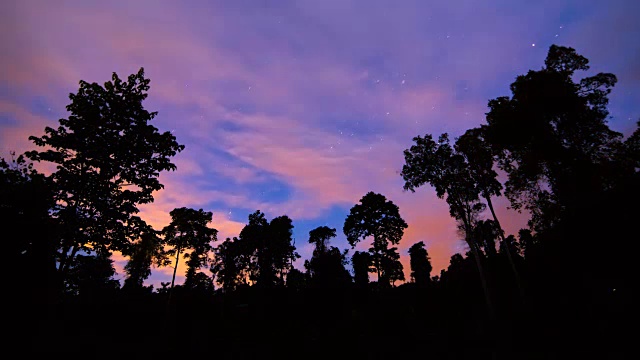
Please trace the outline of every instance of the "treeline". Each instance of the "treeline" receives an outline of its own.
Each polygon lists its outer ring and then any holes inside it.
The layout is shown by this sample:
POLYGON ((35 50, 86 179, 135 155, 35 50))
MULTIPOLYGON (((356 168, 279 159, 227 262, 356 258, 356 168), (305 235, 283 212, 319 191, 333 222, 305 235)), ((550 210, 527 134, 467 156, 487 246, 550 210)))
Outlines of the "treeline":
POLYGON ((171 211, 171 224, 156 230, 138 216, 138 205, 153 202, 153 192, 163 188, 158 178, 160 172, 177 170, 170 159, 184 148, 170 132, 161 132, 149 123, 157 114, 142 107, 150 85, 142 70, 123 81, 116 74, 103 85, 81 81, 78 93, 70 94, 69 117, 40 137, 29 138, 39 149, 0 162, 0 217, 11 252, 6 296, 23 316, 17 332, 23 341, 40 341, 46 351, 67 342, 117 343, 124 348, 205 351, 219 345, 232 358, 332 349, 343 346, 354 354, 377 358, 415 354, 448 357, 484 357, 534 354, 561 346, 590 346, 616 353, 626 349, 632 294, 637 290, 634 261, 638 242, 640 145, 640 128, 627 138, 607 126, 609 93, 618 80, 608 72, 578 79, 579 71, 589 70, 588 60, 571 48, 552 45, 542 68, 517 77, 510 87, 511 95, 490 100, 485 123, 453 139, 447 134, 417 136, 405 153, 401 174, 408 192, 428 183, 447 204, 469 251, 451 256, 449 267, 434 275, 423 241, 409 247, 411 278, 406 280, 397 247, 407 227, 396 205, 381 194, 368 192, 351 209, 342 228, 352 250, 360 241, 371 241, 368 251, 353 252, 330 245, 338 230, 322 225, 309 232, 308 242, 314 245, 312 257, 304 261, 304 270, 292 266, 299 257, 292 237, 293 221, 286 214, 269 219, 259 210, 251 214, 238 237, 218 242, 211 212, 183 207, 171 211), (514 211, 526 210, 531 216, 527 227, 516 234, 504 233, 491 201, 504 194, 514 211), (157 289, 144 285, 154 266, 174 266, 173 280, 157 289), (116 251, 127 257, 123 287, 116 279, 111 255, 116 251), (53 163, 57 168, 49 177, 37 172, 32 163, 42 161, 53 163), (149 330, 165 328, 173 341, 159 344, 149 330), (184 284, 175 285, 175 271, 182 260, 187 268, 184 284), (116 321, 136 331, 128 336, 116 337, 116 321), (505 183, 498 182, 497 169, 508 175, 505 183))

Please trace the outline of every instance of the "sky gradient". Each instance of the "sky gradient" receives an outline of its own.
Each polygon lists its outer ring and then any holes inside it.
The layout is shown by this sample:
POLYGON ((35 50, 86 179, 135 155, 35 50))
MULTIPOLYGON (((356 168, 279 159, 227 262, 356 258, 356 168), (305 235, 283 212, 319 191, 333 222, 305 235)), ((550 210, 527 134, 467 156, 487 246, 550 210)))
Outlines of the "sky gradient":
MULTIPOLYGON (((214 212, 212 227, 219 229, 219 240, 237 235, 251 213, 260 208, 269 219, 286 214, 293 219, 296 246, 302 257, 295 265, 300 271, 313 250, 307 242, 310 229, 324 225, 338 229, 332 246, 349 248, 341 229, 349 210, 367 191, 379 192, 395 203, 409 226, 399 247, 407 278, 410 272, 407 250, 414 242, 425 241, 436 274, 448 265, 450 255, 467 251, 445 204, 428 185, 411 194, 402 190, 403 150, 411 146, 413 136, 448 132, 453 138, 484 122, 488 99, 510 94, 509 85, 517 75, 542 67, 550 44, 571 46, 592 62, 589 73, 613 72, 619 80, 610 97, 610 127, 629 135, 640 115, 640 2, 630 0, 586 1, 396 1, 302 0, 168 1, 158 0, 104 1, 20 0, 0 3, 1 65, 0 80, 0 157, 8 158, 10 150, 19 153, 35 148, 27 139, 30 135, 42 136, 45 126, 57 126, 58 119, 67 117, 68 93, 78 91, 78 80, 105 83, 115 71, 123 79, 143 66, 152 83, 145 108, 160 113, 152 123, 162 131, 172 131, 186 149, 174 158, 178 171, 160 175, 166 189, 155 194, 155 203, 143 206, 141 216, 158 230, 169 224, 171 209, 185 206, 214 212)), ((526 216, 508 210, 505 198, 499 198, 497 212, 509 235, 525 225, 526 216)), ((154 269, 148 285, 171 280, 172 268, 154 269)), ((116 268, 121 279, 124 258, 116 256, 116 268)), ((182 265, 176 283, 184 282, 182 265)), ((364 242, 355 249, 366 249, 370 242, 364 242)))

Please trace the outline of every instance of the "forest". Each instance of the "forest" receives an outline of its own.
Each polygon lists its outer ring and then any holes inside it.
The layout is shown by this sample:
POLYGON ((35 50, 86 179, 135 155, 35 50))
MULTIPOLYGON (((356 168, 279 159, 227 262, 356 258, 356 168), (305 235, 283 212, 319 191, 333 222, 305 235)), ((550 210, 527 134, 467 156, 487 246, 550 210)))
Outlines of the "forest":
POLYGON ((259 209, 249 215, 239 236, 220 240, 210 210, 179 207, 170 212, 171 222, 162 229, 153 228, 139 216, 139 205, 154 202, 153 193, 163 188, 159 174, 179 170, 171 159, 186 148, 170 131, 163 132, 151 124, 157 113, 143 108, 150 87, 143 68, 123 80, 114 72, 111 80, 102 84, 80 81, 78 91, 69 95, 68 118, 59 120, 59 126, 29 137, 34 149, 0 159, 0 215, 5 243, 10 244, 8 274, 4 293, 12 347, 20 352, 61 353, 77 352, 86 356, 196 354, 223 359, 341 357, 371 359, 545 359, 586 354, 613 359, 634 352, 632 293, 637 293, 636 264, 640 210, 640 123, 628 137, 608 127, 608 96, 618 80, 614 74, 603 73, 582 77, 590 62, 572 48, 552 44, 542 67, 517 76, 509 88, 510 95, 489 99, 485 123, 456 137, 446 134, 419 134, 408 140, 401 173, 406 192, 430 185, 448 208, 469 251, 452 255, 447 269, 434 273, 424 241, 410 245, 410 278, 406 279, 397 246, 408 226, 396 205, 382 194, 368 191, 350 210, 342 229, 320 226, 310 231, 306 240, 315 248, 300 270, 292 265, 299 257, 292 236, 295 221, 285 214, 269 218, 259 209), (528 226, 511 235, 504 232, 492 201, 505 195, 512 209, 530 214, 528 226), (144 284, 155 267, 174 267, 173 280, 157 288, 144 284), (124 283, 116 279, 112 256, 117 251, 127 258, 124 283), (330 242, 342 230, 352 248, 340 249, 330 242), (175 283, 178 263, 187 267, 184 284, 175 283), (48 176, 36 169, 39 162, 54 165, 48 176), (367 251, 352 251, 359 242, 370 246, 367 251), (498 172, 506 173, 506 181, 499 182, 498 172))

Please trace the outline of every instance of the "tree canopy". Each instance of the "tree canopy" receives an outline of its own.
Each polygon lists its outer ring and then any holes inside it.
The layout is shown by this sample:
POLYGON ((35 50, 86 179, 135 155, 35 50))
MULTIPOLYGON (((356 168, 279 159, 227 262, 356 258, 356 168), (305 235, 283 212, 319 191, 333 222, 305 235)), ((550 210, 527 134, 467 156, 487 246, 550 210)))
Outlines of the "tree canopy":
POLYGON ((133 239, 128 238, 128 229, 133 226, 132 216, 138 212, 138 205, 153 202, 153 192, 164 188, 158 178, 160 172, 177 169, 170 159, 184 149, 170 132, 161 132, 150 123, 158 113, 145 110, 142 102, 147 98, 150 80, 145 77, 144 70, 140 70, 124 81, 114 72, 111 80, 102 84, 80 81, 78 92, 69 95, 71 102, 67 107, 69 118, 59 120, 59 128, 45 127, 45 135, 28 137, 35 145, 47 148, 43 151, 29 151, 25 155, 33 161, 47 161, 56 165, 56 170, 50 177, 54 191, 56 205, 52 210, 60 228, 57 248, 59 268, 63 274, 78 251, 126 251, 133 239))
POLYGON ((373 238, 372 244, 369 250, 374 270, 378 274, 378 283, 385 284, 400 277, 397 269, 402 269, 402 265, 398 260, 400 255, 396 256, 396 248, 389 248, 389 244, 396 245, 400 242, 405 230, 408 226, 400 215, 398 207, 384 196, 373 192, 369 192, 361 198, 360 203, 353 206, 344 222, 343 231, 349 243, 353 248, 360 241, 369 237, 373 238))

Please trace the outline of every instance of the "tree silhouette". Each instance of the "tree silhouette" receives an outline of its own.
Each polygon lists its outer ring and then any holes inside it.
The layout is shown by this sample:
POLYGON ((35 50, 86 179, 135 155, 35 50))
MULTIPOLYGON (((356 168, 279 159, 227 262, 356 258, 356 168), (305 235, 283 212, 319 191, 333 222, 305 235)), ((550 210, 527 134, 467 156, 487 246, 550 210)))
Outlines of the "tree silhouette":
POLYGON ((258 210, 249 216, 249 222, 241 231, 236 244, 238 267, 244 273, 243 278, 248 279, 260 286, 269 288, 278 285, 284 285, 284 279, 288 270, 292 267, 292 262, 301 256, 295 252, 295 246, 293 245, 292 232, 293 227, 291 219, 285 215, 277 217, 268 222, 262 211, 258 210))
POLYGON ((177 143, 175 137, 169 132, 160 133, 150 122, 158 113, 146 111, 141 102, 146 99, 150 81, 144 75, 142 67, 137 74, 132 74, 123 82, 114 72, 111 80, 102 85, 81 81, 78 93, 69 95, 71 102, 66 109, 72 114, 66 119, 59 119, 60 126, 56 129, 45 127, 45 136, 28 138, 38 146, 47 147, 46 152, 30 151, 25 154, 33 161, 48 161, 57 165, 57 170, 51 176, 55 192, 56 207, 52 211, 62 229, 57 248, 59 274, 63 277, 78 251, 124 251, 131 243, 127 236, 132 216, 139 211, 136 205, 153 202, 153 192, 164 188, 157 178, 160 172, 177 168, 169 159, 185 147, 177 143))
POLYGON ((325 226, 321 226, 314 229, 309 232, 309 243, 315 245, 311 260, 305 261, 305 268, 307 269, 312 285, 324 288, 335 286, 343 286, 351 281, 350 275, 345 266, 347 263, 347 255, 348 249, 342 252, 337 248, 328 246, 331 238, 336 237, 336 229, 325 226))
POLYGON ((189 283, 196 275, 197 270, 207 263, 209 253, 212 249, 211 243, 216 240, 217 234, 217 230, 207 226, 212 220, 212 213, 194 209, 183 207, 174 209, 170 213, 172 219, 171 223, 162 230, 167 244, 176 257, 172 279, 171 288, 174 288, 176 272, 178 267, 180 254, 188 250, 192 250, 187 256, 187 263, 188 267, 185 282, 185 284, 189 283))
POLYGON ((216 278, 216 282, 221 285, 225 292, 229 292, 235 290, 239 284, 243 282, 242 264, 241 263, 239 248, 239 241, 237 237, 234 237, 232 241, 229 237, 213 250, 215 255, 212 264, 211 271, 216 278))
POLYGON ((498 157, 500 167, 509 175, 505 192, 514 209, 526 208, 532 213, 531 225, 539 231, 552 226, 567 206, 574 206, 585 200, 584 195, 600 190, 607 181, 609 167, 621 138, 621 134, 610 129, 606 124, 608 95, 617 81, 616 76, 609 73, 601 73, 573 82, 575 72, 589 70, 588 60, 568 47, 552 45, 549 49, 544 68, 519 76, 511 86, 512 97, 503 96, 489 101, 489 108, 483 133, 498 157))
POLYGON ((314 244, 315 246, 314 253, 322 254, 326 252, 331 238, 336 237, 336 229, 325 226, 321 226, 314 229, 309 232, 309 243, 314 244))
POLYGON ((65 282, 65 292, 72 295, 87 297, 96 300, 103 299, 107 296, 113 295, 115 291, 120 288, 119 281, 113 278, 116 274, 110 254, 106 253, 96 253, 92 254, 79 254, 78 259, 70 269, 68 276, 65 282))
POLYGON ((361 198, 360 203, 353 206, 344 223, 343 230, 352 249, 360 241, 370 236, 374 238, 369 250, 374 272, 377 272, 379 284, 389 284, 392 276, 397 276, 397 265, 394 261, 393 250, 388 248, 389 243, 397 245, 401 239, 408 225, 400 216, 398 207, 392 202, 387 200, 383 195, 369 192, 361 198))
POLYGON ((479 213, 483 211, 485 206, 479 200, 480 190, 471 173, 471 169, 463 155, 456 153, 449 143, 448 133, 440 136, 436 143, 431 134, 427 134, 423 137, 419 136, 413 138, 415 144, 404 151, 405 163, 400 174, 405 181, 404 189, 414 192, 416 188, 427 183, 434 187, 439 198, 446 197, 446 201, 449 205, 450 215, 460 223, 460 227, 464 233, 466 242, 474 256, 479 272, 486 303, 490 313, 493 313, 492 304, 481 259, 477 245, 473 240, 473 227, 479 213))
POLYGON ((420 286, 425 286, 430 282, 432 267, 424 242, 420 241, 411 246, 408 251, 410 256, 411 278, 413 282, 420 286))
POLYGON ((293 243, 292 232, 293 226, 292 221, 288 216, 284 215, 272 219, 269 224, 267 237, 268 241, 258 250, 258 255, 260 267, 260 279, 269 286, 277 284, 284 285, 284 280, 288 271, 292 266, 292 262, 301 257, 299 256, 293 243))
POLYGON ((259 268, 257 260, 257 248, 268 231, 268 222, 265 217, 264 213, 258 210, 248 216, 248 222, 241 231, 237 239, 232 243, 235 245, 228 247, 233 250, 233 254, 235 254, 236 260, 242 283, 247 284, 256 282, 259 274, 259 268))
POLYGON ((404 281, 405 279, 403 266, 400 260, 400 256, 398 252, 396 247, 386 248, 385 246, 381 253, 380 261, 381 275, 378 282, 382 284, 387 284, 389 281, 394 287, 396 281, 404 281))
POLYGON ((287 287, 295 290, 299 290, 303 289, 306 285, 306 281, 305 276, 301 271, 295 268, 291 268, 288 273, 286 279, 286 285, 287 287))
POLYGON ((487 257, 493 257, 497 255, 496 242, 495 242, 499 235, 500 230, 495 222, 491 220, 480 220, 474 223, 472 238, 477 247, 482 250, 487 257))
MULTIPOLYGON (((28 163, 22 154, 15 158, 15 153, 11 153, 12 157, 10 161, 0 158, 0 225, 6 245, 5 249, 8 253, 9 266, 15 273, 9 277, 9 287, 17 289, 16 294, 30 294, 30 288, 54 287, 56 266, 55 260, 55 250, 52 245, 56 231, 56 227, 49 217, 49 212, 55 205, 51 184, 49 179, 35 170, 32 163, 28 163), (24 288, 24 291, 17 290, 24 288)), ((42 297, 41 293, 34 296, 42 297)))
POLYGON ((161 266, 165 266, 169 265, 169 254, 164 248, 165 243, 164 239, 160 236, 160 232, 156 230, 141 219, 137 217, 133 217, 131 221, 136 223, 133 229, 137 234, 138 240, 129 248, 130 252, 124 255, 129 255, 129 259, 124 268, 127 275, 128 275, 124 282, 123 289, 136 288, 143 288, 143 283, 151 274, 151 269, 152 265, 161 266))
POLYGON ((503 230, 496 215, 491 198, 497 196, 501 195, 502 186, 497 179, 497 174, 494 169, 494 155, 491 146, 484 138, 483 129, 479 128, 474 128, 468 130, 456 140, 454 147, 455 151, 464 157, 469 167, 469 172, 480 194, 485 200, 490 211, 497 230, 497 235, 502 240, 502 244, 506 249, 507 258, 509 262, 514 275, 515 280, 522 297, 524 292, 518 271, 513 260, 512 252, 506 242, 503 230))
POLYGON ((369 283, 369 277, 368 273, 375 271, 375 269, 371 270, 371 255, 367 252, 356 251, 352 257, 352 267, 354 274, 354 281, 355 285, 361 288, 365 288, 369 283))

